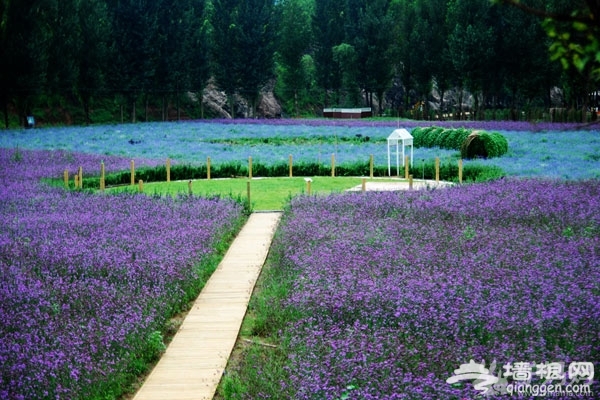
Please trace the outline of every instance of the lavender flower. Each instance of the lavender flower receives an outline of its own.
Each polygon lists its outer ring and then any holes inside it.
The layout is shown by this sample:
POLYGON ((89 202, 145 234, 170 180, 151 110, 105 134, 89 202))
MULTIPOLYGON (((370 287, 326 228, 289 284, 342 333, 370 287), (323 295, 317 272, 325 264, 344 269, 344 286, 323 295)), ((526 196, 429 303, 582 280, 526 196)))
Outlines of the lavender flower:
POLYGON ((0 398, 16 399, 104 397, 118 388, 118 382, 134 371, 135 360, 144 359, 148 335, 163 327, 166 318, 197 290, 197 282, 207 263, 215 254, 215 245, 238 227, 242 210, 238 204, 223 200, 210 200, 187 196, 178 198, 153 198, 142 195, 105 195, 67 191, 39 183, 41 178, 60 177, 64 168, 74 172, 81 165, 85 171, 98 170, 101 157, 109 168, 126 169, 130 160, 114 157, 92 156, 60 151, 37 151, 0 149, 0 291, 0 398))
MULTIPOLYGON (((281 305, 299 318, 291 321, 281 335, 289 341, 289 388, 297 388, 296 399, 338 399, 345 394, 352 398, 455 399, 475 397, 472 385, 452 387, 445 381, 459 365, 471 359, 488 362, 545 362, 598 361, 600 328, 600 184, 597 180, 576 182, 504 179, 496 182, 429 191, 354 194, 295 198, 283 219, 273 248, 283 275, 292 277, 290 294, 281 305)), ((600 391, 596 380, 592 391, 600 391)))

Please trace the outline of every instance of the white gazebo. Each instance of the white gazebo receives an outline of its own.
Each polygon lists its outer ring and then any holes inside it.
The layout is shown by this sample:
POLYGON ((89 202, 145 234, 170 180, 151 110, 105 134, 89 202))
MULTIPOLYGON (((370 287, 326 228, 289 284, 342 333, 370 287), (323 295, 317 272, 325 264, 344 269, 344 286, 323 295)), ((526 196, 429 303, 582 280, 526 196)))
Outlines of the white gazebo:
POLYGON ((388 162, 388 175, 391 176, 391 147, 395 145, 396 147, 396 157, 397 175, 400 176, 400 145, 402 148, 401 152, 402 156, 402 164, 404 167, 405 159, 405 147, 410 145, 410 163, 413 164, 413 136, 405 129, 396 129, 388 136, 387 140, 388 162))

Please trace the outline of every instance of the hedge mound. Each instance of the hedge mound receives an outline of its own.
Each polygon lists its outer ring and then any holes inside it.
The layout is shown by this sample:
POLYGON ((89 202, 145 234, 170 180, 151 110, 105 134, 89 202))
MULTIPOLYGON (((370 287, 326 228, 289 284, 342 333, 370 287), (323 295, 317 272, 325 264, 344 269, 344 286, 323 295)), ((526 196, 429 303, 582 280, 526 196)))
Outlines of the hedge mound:
POLYGON ((508 151, 508 143, 505 137, 497 132, 490 132, 478 130, 469 130, 464 128, 450 129, 435 127, 416 127, 412 132, 415 147, 438 147, 446 149, 453 149, 461 152, 461 157, 465 159, 476 158, 481 157, 485 158, 498 157, 504 154, 508 151))

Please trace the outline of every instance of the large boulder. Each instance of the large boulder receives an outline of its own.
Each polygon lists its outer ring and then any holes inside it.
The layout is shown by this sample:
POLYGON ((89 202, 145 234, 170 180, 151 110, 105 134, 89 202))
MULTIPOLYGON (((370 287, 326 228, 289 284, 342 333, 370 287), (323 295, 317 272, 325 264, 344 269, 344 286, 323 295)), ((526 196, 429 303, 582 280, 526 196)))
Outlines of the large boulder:
POLYGON ((280 104, 276 98, 273 92, 273 85, 269 85, 261 91, 261 95, 259 103, 257 107, 257 117, 262 118, 280 118, 282 114, 282 108, 280 104))
MULTIPOLYGON (((246 100, 242 97, 238 95, 234 95, 234 99, 235 117, 232 114, 226 93, 218 88, 214 81, 211 80, 208 84, 203 93, 203 105, 207 114, 214 117, 227 119, 236 118, 248 118, 253 117, 251 114, 251 108, 246 100)), ((257 118, 280 118, 282 113, 282 109, 273 92, 273 84, 270 84, 261 90, 259 102, 257 106, 257 118)))

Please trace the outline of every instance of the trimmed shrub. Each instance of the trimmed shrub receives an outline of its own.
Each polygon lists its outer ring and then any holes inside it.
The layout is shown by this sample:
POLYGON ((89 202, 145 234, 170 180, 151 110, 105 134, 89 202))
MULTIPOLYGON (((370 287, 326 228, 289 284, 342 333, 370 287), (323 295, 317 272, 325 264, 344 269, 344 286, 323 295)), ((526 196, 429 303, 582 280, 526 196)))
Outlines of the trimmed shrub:
POLYGON ((437 127, 420 127, 413 129, 414 147, 438 147, 446 149, 460 150, 462 158, 468 159, 481 157, 483 158, 494 157, 498 157, 504 154, 508 151, 508 141, 498 132, 477 131, 469 130, 464 128, 448 129, 437 127))

